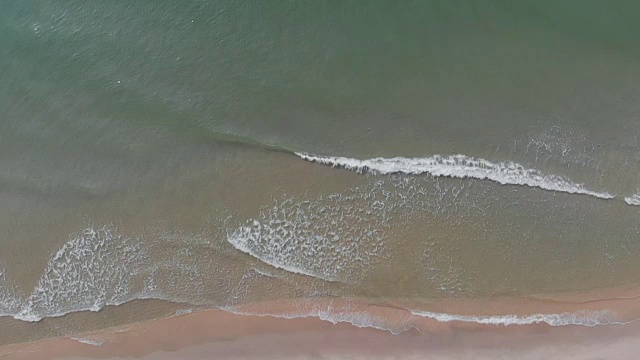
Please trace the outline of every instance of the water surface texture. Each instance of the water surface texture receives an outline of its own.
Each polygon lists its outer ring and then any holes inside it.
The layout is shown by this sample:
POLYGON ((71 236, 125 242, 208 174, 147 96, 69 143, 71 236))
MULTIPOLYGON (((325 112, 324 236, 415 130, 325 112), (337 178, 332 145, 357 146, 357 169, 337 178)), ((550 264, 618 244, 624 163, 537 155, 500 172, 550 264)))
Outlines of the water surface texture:
MULTIPOLYGON (((109 316, 129 322, 131 311, 119 313, 118 306, 135 300, 155 304, 154 299, 184 306, 226 308, 254 302, 288 298, 445 299, 534 296, 634 285, 640 281, 640 60, 639 2, 559 1, 514 2, 508 1, 208 1, 202 0, 78 1, 0 1, 0 316, 29 323, 76 312, 109 309, 109 316)), ((600 314, 608 322, 618 321, 610 313, 538 314, 522 317, 445 314, 426 308, 413 313, 430 318, 486 323, 598 324, 600 314)), ((167 305, 148 305, 148 317, 160 316, 174 307, 167 305)))

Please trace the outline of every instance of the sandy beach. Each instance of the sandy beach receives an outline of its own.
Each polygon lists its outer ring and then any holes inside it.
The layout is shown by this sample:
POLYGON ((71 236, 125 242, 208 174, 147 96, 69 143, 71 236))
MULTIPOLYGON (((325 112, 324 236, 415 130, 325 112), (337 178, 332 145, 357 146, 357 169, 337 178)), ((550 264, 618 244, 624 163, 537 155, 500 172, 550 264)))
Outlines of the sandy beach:
MULTIPOLYGON (((246 359, 262 358, 313 359, 547 359, 635 359, 640 347, 640 323, 632 320, 623 325, 572 326, 551 326, 545 322, 526 325, 491 325, 460 321, 444 322, 411 314, 403 306, 394 306, 336 299, 281 301, 246 305, 226 310, 200 310, 108 329, 65 337, 44 339, 29 343, 0 346, 1 360, 90 359, 246 359), (375 329, 391 324, 404 327, 400 334, 392 334, 390 330, 375 329), (304 313, 313 315, 309 317, 297 317, 304 313), (244 315, 240 313, 250 313, 263 315, 244 315)), ((615 309, 616 313, 628 316, 638 307, 629 290, 619 289, 611 293, 620 297, 600 301, 582 296, 582 301, 565 295, 562 300, 521 300, 496 299, 484 302, 485 312, 526 315, 536 312, 590 310, 615 309)), ((463 312, 482 308, 480 301, 462 300, 448 309, 457 308, 463 312)), ((434 309, 446 305, 433 302, 434 309)))

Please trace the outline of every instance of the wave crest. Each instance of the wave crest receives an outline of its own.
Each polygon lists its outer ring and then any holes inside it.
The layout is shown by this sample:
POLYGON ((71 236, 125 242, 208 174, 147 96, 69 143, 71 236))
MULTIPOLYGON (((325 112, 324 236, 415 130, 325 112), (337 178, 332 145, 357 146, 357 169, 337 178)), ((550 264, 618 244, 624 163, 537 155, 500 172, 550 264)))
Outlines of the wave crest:
POLYGON ((576 184, 561 176, 547 174, 535 169, 529 169, 520 164, 511 161, 494 163, 487 160, 460 155, 444 156, 437 155, 423 158, 406 158, 402 157, 386 158, 377 158, 361 160, 352 158, 340 157, 321 156, 304 153, 296 152, 297 156, 305 160, 335 167, 340 167, 360 173, 369 172, 376 174, 390 174, 394 173, 415 174, 422 174, 427 173, 437 177, 470 178, 493 181, 503 185, 520 185, 540 188, 545 190, 576 194, 587 195, 602 199, 612 199, 616 196, 606 192, 597 192, 586 189, 583 184, 576 184))

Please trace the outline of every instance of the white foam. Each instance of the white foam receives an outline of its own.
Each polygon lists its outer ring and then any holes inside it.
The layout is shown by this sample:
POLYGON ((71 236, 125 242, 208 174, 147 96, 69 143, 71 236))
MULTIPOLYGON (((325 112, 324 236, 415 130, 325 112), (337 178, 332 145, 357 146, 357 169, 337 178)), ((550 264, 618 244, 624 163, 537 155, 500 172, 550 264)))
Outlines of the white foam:
POLYGON ((514 162, 502 162, 494 163, 487 160, 474 158, 463 155, 442 156, 438 155, 422 158, 406 158, 402 157, 386 158, 377 158, 362 160, 344 157, 321 156, 303 153, 294 153, 305 160, 322 164, 343 168, 361 173, 366 171, 377 174, 390 174, 394 173, 417 174, 427 173, 439 177, 487 179, 503 185, 520 185, 540 188, 545 190, 576 194, 583 194, 602 199, 612 199, 616 196, 606 192, 597 192, 586 189, 583 184, 576 184, 561 176, 545 174, 539 170, 526 168, 522 165, 514 162))
POLYGON ((501 325, 505 326, 516 325, 546 324, 553 326, 577 325, 590 327, 600 325, 620 325, 630 323, 619 320, 616 314, 608 310, 596 311, 591 312, 585 311, 581 311, 572 313, 550 314, 536 314, 523 316, 515 315, 474 316, 460 315, 412 310, 412 314, 423 317, 433 319, 439 322, 461 322, 494 325, 501 325))
POLYGON ((7 279, 6 273, 4 269, 0 268, 0 316, 7 316, 14 313, 19 309, 20 305, 17 298, 14 285, 7 279))
POLYGON ((180 309, 175 311, 175 315, 184 315, 193 313, 194 310, 192 309, 180 309))
POLYGON ((44 274, 30 295, 17 310, 8 314, 16 319, 29 322, 39 321, 46 317, 59 317, 72 312, 85 311, 98 312, 107 305, 119 305, 132 300, 136 297, 130 287, 133 277, 139 270, 140 265, 145 259, 146 253, 138 240, 119 236, 114 228, 106 227, 85 229, 81 234, 74 236, 50 259, 44 274))
POLYGON ((397 324, 389 324, 389 321, 376 316, 366 311, 356 310, 347 305, 334 305, 332 301, 327 304, 315 304, 309 308, 309 303, 303 301, 288 312, 272 312, 264 311, 260 312, 248 311, 229 306, 220 307, 221 310, 240 315, 264 316, 287 319, 306 318, 315 318, 335 324, 342 323, 348 323, 359 328, 373 328, 390 332, 394 334, 398 334, 408 330, 413 327, 409 322, 403 321, 397 324))
MULTIPOLYGON (((273 252, 275 251, 268 252, 268 247, 264 246, 256 249, 255 244, 262 242, 261 238, 263 237, 262 231, 263 225, 257 221, 253 222, 254 227, 247 226, 241 227, 235 232, 229 236, 227 240, 237 249, 254 257, 276 268, 290 272, 314 277, 318 277, 328 281, 337 281, 338 279, 330 275, 320 275, 312 271, 305 269, 305 267, 288 264, 287 253, 273 252)), ((280 238, 273 238, 273 240, 267 240, 272 243, 280 242, 280 238)), ((274 232, 269 228, 268 233, 274 232)))
POLYGON ((640 194, 635 194, 629 197, 625 197, 625 202, 629 205, 636 206, 640 206, 640 194))
POLYGON ((451 322, 462 322, 488 325, 505 326, 543 324, 551 326, 567 326, 571 325, 592 327, 603 325, 624 325, 633 321, 622 321, 614 312, 607 310, 588 312, 590 311, 580 311, 572 313, 550 314, 536 314, 523 316, 513 315, 471 316, 413 310, 406 310, 407 315, 394 320, 384 319, 370 312, 361 310, 344 303, 334 305, 333 301, 315 304, 303 300, 296 303, 291 310, 277 312, 248 310, 230 306, 220 307, 221 310, 241 315, 265 316, 288 319, 303 318, 308 318, 312 317, 335 324, 340 323, 348 323, 359 328, 373 328, 388 331, 394 334, 398 334, 411 329, 421 329, 415 317, 432 319, 442 323, 451 322))
POLYGON ((383 198, 383 188, 374 187, 365 193, 356 189, 311 200, 300 200, 290 197, 269 207, 264 207, 259 219, 249 220, 227 234, 227 241, 237 249, 250 255, 276 268, 290 272, 314 277, 333 282, 351 283, 360 278, 360 274, 368 269, 373 261, 380 257, 384 247, 384 227, 389 218, 389 209, 377 198, 383 198))
POLYGON ((192 278, 199 276, 198 267, 175 260, 180 257, 191 259, 189 252, 170 253, 170 260, 151 258, 150 244, 137 237, 128 237, 121 235, 113 226, 89 227, 78 234, 71 235, 69 239, 49 260, 40 279, 33 290, 25 296, 19 296, 0 268, 0 317, 8 316, 26 322, 37 322, 43 319, 63 316, 70 313, 88 311, 97 312, 108 306, 118 306, 137 299, 157 299, 175 302, 190 303, 193 292, 189 282, 170 283, 165 286, 155 286, 155 269, 165 269, 183 274, 188 273, 192 278))
POLYGON ((102 341, 89 339, 83 338, 75 338, 73 337, 69 339, 85 344, 95 346, 100 346, 104 344, 104 342, 102 341))

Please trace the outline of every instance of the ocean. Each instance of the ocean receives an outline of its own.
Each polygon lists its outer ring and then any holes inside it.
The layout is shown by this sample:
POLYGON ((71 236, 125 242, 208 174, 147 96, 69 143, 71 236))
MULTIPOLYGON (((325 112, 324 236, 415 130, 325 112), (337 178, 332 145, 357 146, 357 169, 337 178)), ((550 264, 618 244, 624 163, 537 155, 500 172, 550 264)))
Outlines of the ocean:
MULTIPOLYGON (((430 302, 496 298, 525 299, 633 287, 640 282, 640 54, 638 2, 559 1, 243 1, 207 0, 79 1, 0 1, 0 345, 150 319, 192 309, 215 308, 238 312, 243 305, 287 299, 365 299, 372 302, 423 304, 411 313, 436 320, 499 324, 598 325, 636 320, 604 309, 591 312, 518 314, 456 313, 428 307, 430 302)), ((358 314, 330 314, 326 310, 291 314, 370 324, 358 314)))

